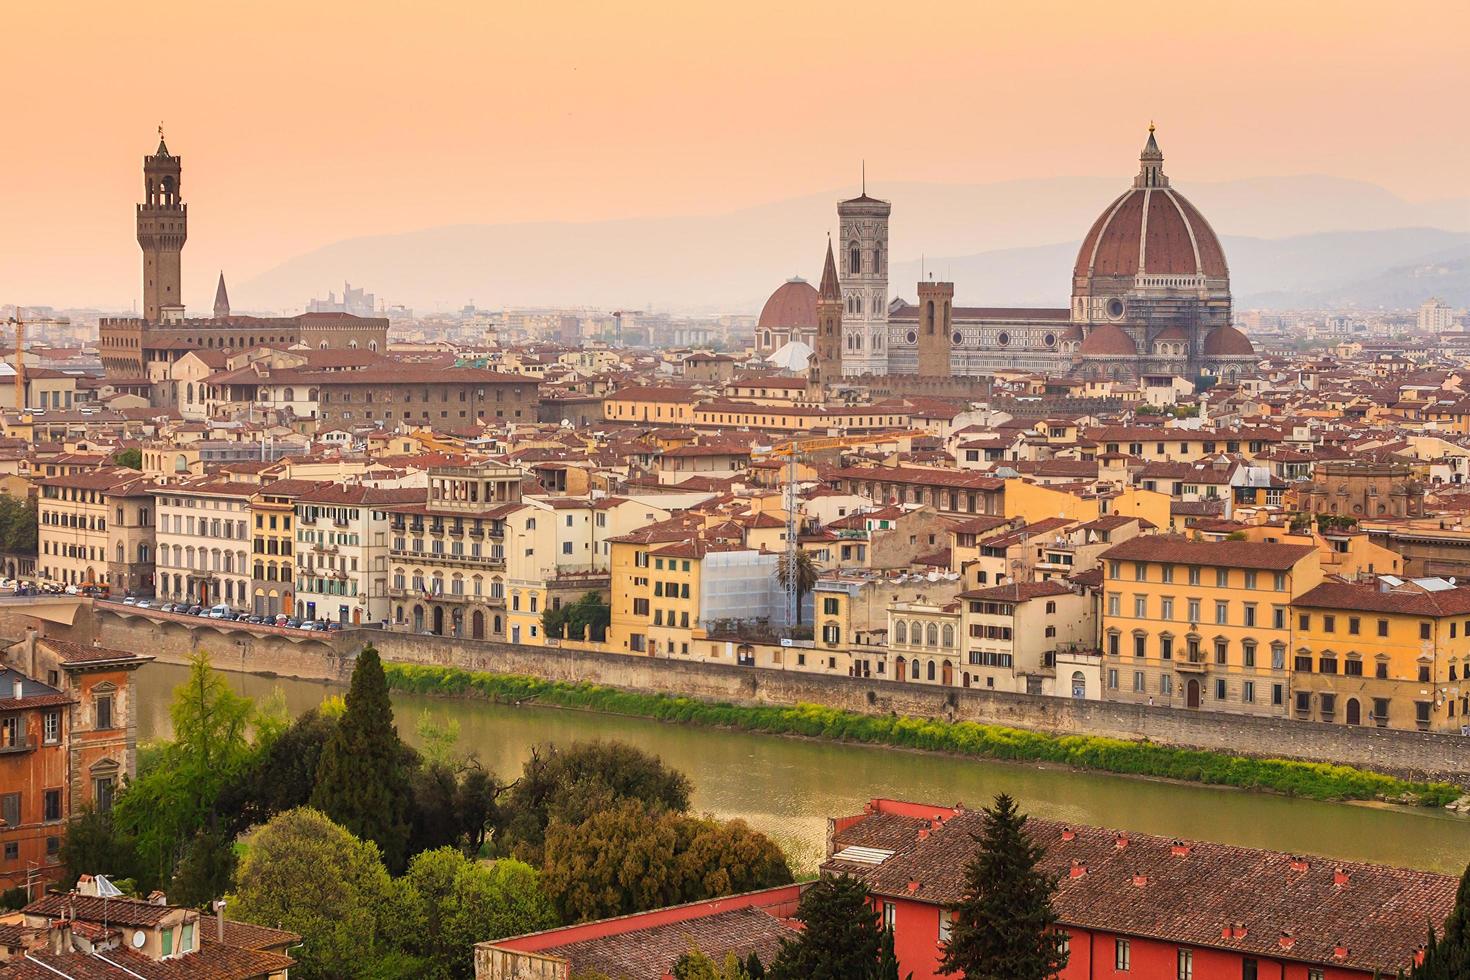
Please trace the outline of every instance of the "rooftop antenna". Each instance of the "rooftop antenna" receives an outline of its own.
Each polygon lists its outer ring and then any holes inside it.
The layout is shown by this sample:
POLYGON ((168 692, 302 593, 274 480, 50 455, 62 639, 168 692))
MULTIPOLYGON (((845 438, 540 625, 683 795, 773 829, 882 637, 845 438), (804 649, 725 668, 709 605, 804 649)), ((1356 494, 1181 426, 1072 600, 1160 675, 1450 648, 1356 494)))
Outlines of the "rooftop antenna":
POLYGON ((862 196, 866 196, 865 160, 863 158, 861 165, 861 184, 862 196))

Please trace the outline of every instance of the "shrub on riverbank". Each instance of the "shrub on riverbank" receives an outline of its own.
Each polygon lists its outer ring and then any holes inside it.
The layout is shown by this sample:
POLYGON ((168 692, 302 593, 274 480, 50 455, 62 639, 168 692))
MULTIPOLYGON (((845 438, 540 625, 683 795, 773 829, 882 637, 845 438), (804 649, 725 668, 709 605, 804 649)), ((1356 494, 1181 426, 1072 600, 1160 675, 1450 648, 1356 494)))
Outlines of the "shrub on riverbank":
POLYGON ((1058 735, 970 722, 949 722, 902 716, 872 716, 811 704, 790 707, 745 706, 667 695, 630 692, 588 683, 572 684, 437 666, 388 663, 384 667, 390 688, 424 695, 482 697, 499 703, 536 703, 750 731, 889 745, 1006 760, 1043 761, 1115 773, 1158 777, 1268 791, 1323 800, 1385 799, 1407 800, 1438 807, 1459 798, 1460 790, 1451 784, 1416 782, 1345 766, 1282 759, 1254 758, 1087 735, 1058 735))

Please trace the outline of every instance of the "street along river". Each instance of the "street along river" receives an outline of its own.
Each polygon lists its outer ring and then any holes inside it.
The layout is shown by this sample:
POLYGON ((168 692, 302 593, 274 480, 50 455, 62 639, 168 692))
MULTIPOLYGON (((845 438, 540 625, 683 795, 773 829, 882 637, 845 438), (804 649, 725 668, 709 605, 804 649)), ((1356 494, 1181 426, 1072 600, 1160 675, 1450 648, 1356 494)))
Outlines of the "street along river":
MULTIPOLYGON (((553 708, 500 706, 477 700, 449 700, 397 693, 393 699, 399 732, 411 744, 421 711, 460 724, 460 745, 505 780, 515 778, 533 743, 617 738, 659 755, 694 781, 694 810, 725 818, 740 817, 778 841, 800 868, 809 870, 821 859, 827 817, 858 812, 869 798, 882 796, 946 804, 961 801, 976 807, 1003 790, 1018 798, 1029 812, 1047 818, 1162 835, 1424 868, 1458 875, 1470 860, 1470 818, 1432 809, 1329 803, 1018 763, 990 762, 917 752, 725 731, 553 708)), ((169 736, 171 690, 186 678, 187 667, 154 663, 137 672, 140 742, 169 736)), ((343 685, 227 673, 231 687, 261 701, 279 687, 294 715, 345 689, 343 685)))

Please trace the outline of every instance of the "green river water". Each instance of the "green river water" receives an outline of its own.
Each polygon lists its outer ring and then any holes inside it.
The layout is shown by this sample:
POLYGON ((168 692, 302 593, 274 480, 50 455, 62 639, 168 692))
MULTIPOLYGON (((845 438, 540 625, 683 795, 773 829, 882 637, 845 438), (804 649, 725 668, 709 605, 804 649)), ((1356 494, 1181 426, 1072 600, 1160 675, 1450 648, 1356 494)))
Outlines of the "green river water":
MULTIPOLYGON (((420 712, 459 721, 461 745, 503 778, 514 778, 533 743, 616 737, 651 751, 690 776, 694 785, 694 809, 723 818, 740 817, 778 841, 800 868, 810 869, 821 859, 827 817, 859 812, 868 799, 880 796, 948 804, 960 801, 975 807, 1003 790, 1018 798, 1028 811, 1042 817, 1142 832, 1431 869, 1458 875, 1470 860, 1470 818, 1441 810, 1329 803, 1018 763, 990 762, 890 749, 724 731, 552 708, 500 706, 474 700, 447 700, 398 693, 393 699, 400 733, 411 743, 420 712)), ((154 663, 138 671, 139 737, 144 740, 168 736, 171 690, 186 677, 187 667, 154 663)), ((342 685, 228 673, 234 688, 260 700, 280 687, 292 712, 300 714, 342 685)))

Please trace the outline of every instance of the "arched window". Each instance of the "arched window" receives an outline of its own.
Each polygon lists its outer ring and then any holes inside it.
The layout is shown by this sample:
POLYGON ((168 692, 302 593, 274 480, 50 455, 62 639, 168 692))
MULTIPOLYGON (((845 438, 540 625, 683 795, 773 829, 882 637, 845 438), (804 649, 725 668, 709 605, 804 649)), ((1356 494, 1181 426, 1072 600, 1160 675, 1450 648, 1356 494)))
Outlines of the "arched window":
POLYGON ((291 402, 295 400, 294 389, 290 387, 284 388, 284 401, 291 402))
POLYGON ((953 648, 955 641, 955 633, 953 625, 949 624, 945 624, 942 629, 943 641, 944 648, 953 648))
POLYGON ((920 662, 916 659, 911 662, 911 677, 914 679, 920 679, 921 671, 920 662))
POLYGON ((936 673, 935 664, 933 661, 929 661, 927 665, 927 679, 933 682, 936 678, 936 673))
POLYGON ((849 260, 849 274, 856 275, 861 272, 861 250, 857 240, 850 243, 849 260))
MULTIPOLYGON (((929 623, 927 627, 927 646, 936 647, 939 645, 939 632, 938 625, 934 623, 929 623)), ((932 672, 932 662, 931 664, 931 674, 932 672)))
POLYGON ((931 335, 935 333, 935 303, 931 300, 926 303, 926 333, 931 335))
POLYGON ((378 348, 377 340, 369 341, 368 348, 371 352, 376 352, 378 348))
POLYGON ((904 620, 897 620, 895 627, 895 642, 901 644, 907 644, 907 626, 904 620))
POLYGON ((194 401, 194 386, 191 382, 186 385, 186 401, 191 405, 194 401))

